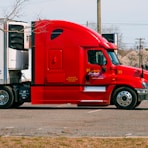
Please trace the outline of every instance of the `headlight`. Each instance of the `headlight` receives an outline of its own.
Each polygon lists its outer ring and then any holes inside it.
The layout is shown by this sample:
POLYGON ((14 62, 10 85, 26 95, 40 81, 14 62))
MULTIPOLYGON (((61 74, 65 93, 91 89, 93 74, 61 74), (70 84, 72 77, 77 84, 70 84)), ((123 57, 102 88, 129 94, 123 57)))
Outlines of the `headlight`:
POLYGON ((142 82, 143 89, 144 88, 148 88, 148 83, 144 82, 142 82))

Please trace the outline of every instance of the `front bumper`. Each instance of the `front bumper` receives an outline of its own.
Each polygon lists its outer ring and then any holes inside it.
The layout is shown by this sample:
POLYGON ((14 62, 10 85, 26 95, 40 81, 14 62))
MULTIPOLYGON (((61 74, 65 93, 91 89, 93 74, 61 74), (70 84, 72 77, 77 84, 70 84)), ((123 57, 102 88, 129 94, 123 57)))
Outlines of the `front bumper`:
POLYGON ((138 96, 139 101, 146 100, 148 100, 148 89, 144 88, 146 89, 138 89, 140 88, 136 89, 138 96))

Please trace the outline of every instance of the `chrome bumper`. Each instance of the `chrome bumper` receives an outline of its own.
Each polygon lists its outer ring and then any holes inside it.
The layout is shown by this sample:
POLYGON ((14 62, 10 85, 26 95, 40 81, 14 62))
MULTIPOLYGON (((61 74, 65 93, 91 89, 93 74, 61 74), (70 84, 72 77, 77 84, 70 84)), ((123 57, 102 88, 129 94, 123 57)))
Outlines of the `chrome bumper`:
POLYGON ((148 89, 138 89, 140 88, 136 89, 138 95, 138 99, 142 101, 143 100, 148 100, 148 89))

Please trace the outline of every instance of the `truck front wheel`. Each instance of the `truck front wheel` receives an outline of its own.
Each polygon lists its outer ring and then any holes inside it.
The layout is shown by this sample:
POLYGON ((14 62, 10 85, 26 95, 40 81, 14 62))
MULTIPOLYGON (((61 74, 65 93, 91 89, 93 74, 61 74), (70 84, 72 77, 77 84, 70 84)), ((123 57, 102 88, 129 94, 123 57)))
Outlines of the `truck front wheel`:
POLYGON ((3 109, 10 108, 12 106, 14 99, 14 97, 11 87, 7 86, 1 86, 0 89, 0 108, 3 109))
POLYGON ((113 94, 113 98, 112 98, 115 105, 118 109, 134 109, 136 106, 137 102, 138 98, 137 100, 137 95, 135 91, 128 87, 119 87, 121 88, 117 88, 114 92, 113 94))

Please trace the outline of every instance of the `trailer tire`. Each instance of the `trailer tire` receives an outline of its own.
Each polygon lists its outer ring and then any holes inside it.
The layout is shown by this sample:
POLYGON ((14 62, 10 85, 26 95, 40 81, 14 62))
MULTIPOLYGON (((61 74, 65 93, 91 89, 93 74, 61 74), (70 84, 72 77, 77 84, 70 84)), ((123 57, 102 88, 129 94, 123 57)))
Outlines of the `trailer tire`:
POLYGON ((0 89, 0 109, 5 109, 9 108, 13 105, 14 99, 14 95, 11 87, 7 86, 1 86, 0 89))
POLYGON ((132 89, 128 87, 122 87, 118 88, 114 91, 113 96, 113 101, 115 105, 118 109, 126 109, 130 110, 135 108, 138 100, 137 97, 137 96, 136 92, 132 89))

